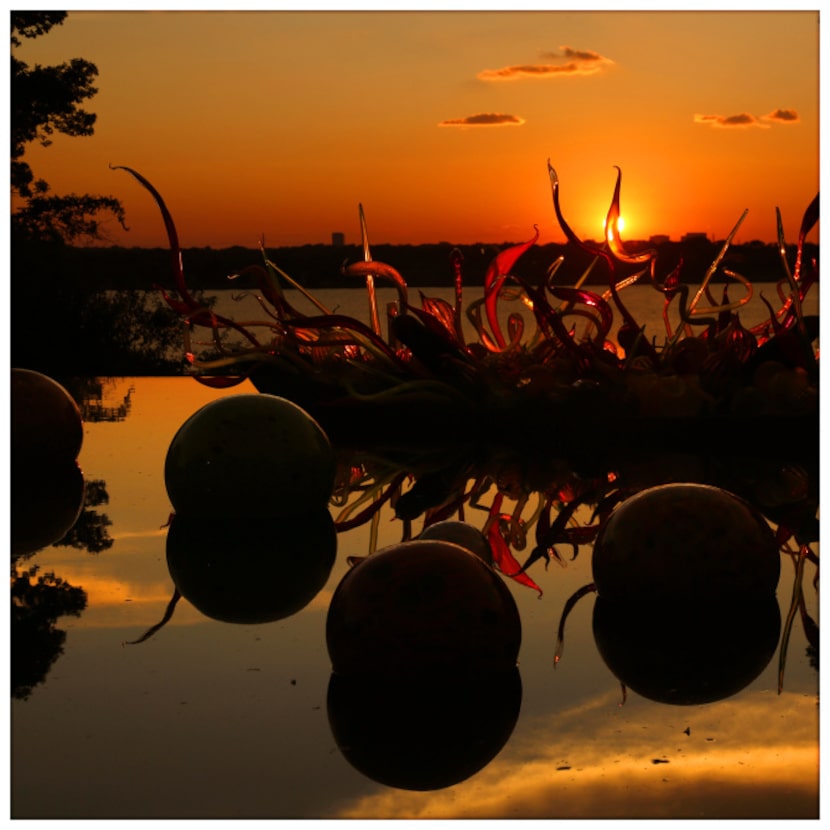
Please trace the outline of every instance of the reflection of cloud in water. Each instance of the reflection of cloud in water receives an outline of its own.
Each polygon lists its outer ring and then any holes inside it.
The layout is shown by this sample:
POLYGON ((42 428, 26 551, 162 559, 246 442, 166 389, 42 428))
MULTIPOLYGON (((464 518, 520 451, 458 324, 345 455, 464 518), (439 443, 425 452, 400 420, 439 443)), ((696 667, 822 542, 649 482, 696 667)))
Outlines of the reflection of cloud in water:
POLYGON ((110 574, 95 574, 94 565, 87 567, 67 565, 67 566, 50 568, 68 583, 81 587, 87 593, 89 609, 99 609, 109 606, 120 605, 126 602, 137 604, 165 604, 169 601, 172 590, 172 583, 162 580, 151 582, 120 579, 110 574))
MULTIPOLYGON (((59 572, 69 583, 83 588, 88 598, 87 609, 79 619, 72 621, 71 628, 100 628, 151 625, 160 619, 172 597, 174 587, 172 581, 168 580, 154 582, 121 580, 111 576, 97 576, 83 568, 76 571, 68 568, 59 572)), ((169 626, 205 623, 206 617, 184 600, 178 604, 169 626)), ((325 611, 328 607, 333 590, 323 589, 303 610, 325 611)))
POLYGON ((631 712, 632 699, 621 710, 612 694, 593 700, 567 712, 528 724, 490 765, 468 781, 434 793, 416 793, 387 789, 342 808, 339 818, 663 818, 818 817, 818 708, 814 697, 758 691, 747 696, 698 707, 675 707, 648 704, 631 712))
MULTIPOLYGON (((151 583, 141 582, 134 583, 109 576, 92 576, 86 574, 75 576, 76 582, 86 591, 88 598, 87 609, 79 620, 72 625, 74 629, 120 627, 127 625, 150 624, 160 617, 172 597, 173 587, 169 581, 160 581, 151 583)), ((179 614, 178 623, 197 622, 195 614, 179 614)), ((75 585, 71 576, 67 580, 75 585)))
POLYGON ((158 527, 160 528, 149 530, 127 531, 112 533, 111 538, 115 541, 121 541, 127 539, 137 539, 159 537, 166 537, 167 531, 167 527, 158 527))

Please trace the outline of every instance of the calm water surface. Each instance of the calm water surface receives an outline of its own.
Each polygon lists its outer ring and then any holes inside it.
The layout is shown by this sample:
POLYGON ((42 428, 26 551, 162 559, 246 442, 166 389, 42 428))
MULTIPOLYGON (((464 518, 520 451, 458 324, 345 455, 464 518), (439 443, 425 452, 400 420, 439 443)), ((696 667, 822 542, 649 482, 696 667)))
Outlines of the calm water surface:
MULTIPOLYGON (((666 335, 666 326, 662 316, 664 295, 650 287, 638 284, 621 290, 619 295, 636 321, 646 327, 646 334, 661 345, 666 335)), ((352 289, 318 289, 312 295, 331 312, 348 315, 369 322, 369 305, 366 291, 359 287, 352 289)), ((269 320, 253 292, 225 290, 205 293, 217 297, 216 311, 239 320, 269 320)), ((742 325, 748 328, 768 320, 769 312, 761 297, 765 298, 776 311, 782 304, 774 283, 758 283, 753 289, 749 301, 738 310, 742 325)), ((448 287, 410 288, 409 303, 419 307, 422 294, 427 297, 436 297, 454 303, 454 290, 448 287)), ((534 326, 533 313, 519 301, 501 300, 499 307, 502 323, 510 313, 521 313, 525 319, 526 332, 530 333, 534 326)), ((378 307, 383 321, 387 304, 398 299, 397 290, 378 281, 376 289, 378 307)), ((310 314, 320 313, 313 303, 292 288, 285 295, 300 311, 310 314)), ((818 291, 815 285, 805 298, 803 309, 805 314, 818 314, 818 291)), ((473 286, 464 289, 463 304, 465 309, 483 296, 483 288, 473 286)), ((669 308, 669 322, 674 330, 679 324, 678 300, 674 299, 669 308)), ((747 291, 741 286, 729 285, 729 300, 734 302, 743 298, 747 291)), ((468 337, 473 336, 474 330, 465 313, 463 320, 468 337)), ((712 286, 712 294, 719 300, 724 286, 716 284, 712 286)), ((689 300, 695 296, 699 286, 690 285, 689 300)), ((588 290, 602 294, 602 286, 586 286, 588 290)), ((698 304, 701 309, 707 305, 705 295, 698 304)))
MULTIPOLYGON (((326 706, 331 671, 323 631, 330 595, 347 569, 346 557, 366 555, 370 542, 368 525, 339 535, 335 567, 324 589, 303 611, 287 619, 262 625, 239 625, 211 620, 182 599, 168 624, 140 645, 126 645, 162 619, 174 589, 166 561, 167 523, 171 508, 164 486, 163 467, 167 446, 181 423, 200 406, 222 395, 255 391, 248 383, 226 390, 212 390, 186 378, 123 378, 105 382, 102 403, 111 407, 104 420, 87 420, 80 461, 86 481, 102 481, 107 497, 91 508, 88 524, 99 528, 97 553, 85 547, 49 546, 16 566, 52 573, 84 592, 87 606, 80 614, 56 616, 52 627, 66 633, 64 645, 25 699, 11 700, 11 815, 15 818, 679 818, 818 817, 818 677, 802 626, 796 621, 789 647, 784 692, 777 693, 778 650, 758 677, 737 694, 708 704, 677 706, 654 702, 629 691, 624 703, 620 685, 601 658, 592 631, 593 595, 579 601, 568 619, 565 653, 556 669, 553 664, 557 625, 567 598, 591 579, 589 545, 564 567, 533 570, 544 596, 510 581, 522 617, 521 712, 508 741, 490 763, 467 780, 442 790, 419 792, 384 786, 351 766, 334 740, 326 706)), ((378 547, 400 541, 401 529, 387 509, 378 525, 378 547)), ((793 567, 783 558, 778 600, 783 620, 792 593, 793 567)), ((412 715, 403 705, 384 708, 390 732, 412 715)), ((818 602, 810 565, 805 589, 808 611, 818 620, 818 602)), ((494 718, 504 701, 492 700, 494 718)))

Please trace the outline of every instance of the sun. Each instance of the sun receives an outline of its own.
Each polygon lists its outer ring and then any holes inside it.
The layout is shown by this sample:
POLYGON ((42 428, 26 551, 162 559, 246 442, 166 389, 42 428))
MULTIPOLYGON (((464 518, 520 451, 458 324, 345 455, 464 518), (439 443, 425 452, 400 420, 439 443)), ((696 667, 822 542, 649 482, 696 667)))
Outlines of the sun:
MULTIPOLYGON (((619 233, 623 232, 625 228, 625 219, 623 216, 619 216, 617 220, 617 229, 619 233)), ((603 217, 601 224, 603 234, 603 238, 605 236, 606 228, 607 217, 603 217)))

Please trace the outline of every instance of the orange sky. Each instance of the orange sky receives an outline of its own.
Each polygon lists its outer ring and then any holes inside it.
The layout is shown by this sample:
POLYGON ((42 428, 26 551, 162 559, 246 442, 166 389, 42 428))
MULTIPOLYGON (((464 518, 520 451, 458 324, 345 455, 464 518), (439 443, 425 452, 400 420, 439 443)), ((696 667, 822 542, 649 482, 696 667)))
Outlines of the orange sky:
POLYGON ((348 242, 359 241, 358 203, 364 204, 371 243, 502 242, 529 239, 538 223, 541 243, 564 241, 553 212, 546 166, 548 157, 560 175, 562 208, 573 229, 585 238, 600 237, 618 166, 623 170, 621 209, 627 239, 698 231, 723 240, 746 208, 750 209, 735 242, 776 239, 775 207, 781 207, 787 239, 794 243, 804 210, 819 190, 819 12, 643 12, 436 12, 130 12, 71 12, 63 25, 15 51, 20 60, 48 65, 80 56, 98 65, 98 92, 87 107, 99 115, 94 137, 56 137, 51 147, 30 146, 25 158, 56 193, 83 192, 113 195, 124 203, 130 232, 109 226, 112 242, 129 246, 166 245, 161 221, 149 195, 126 173, 109 170, 109 163, 135 167, 161 190, 175 218, 183 247, 256 245, 262 233, 269 247, 330 241, 332 231, 343 231, 348 242))

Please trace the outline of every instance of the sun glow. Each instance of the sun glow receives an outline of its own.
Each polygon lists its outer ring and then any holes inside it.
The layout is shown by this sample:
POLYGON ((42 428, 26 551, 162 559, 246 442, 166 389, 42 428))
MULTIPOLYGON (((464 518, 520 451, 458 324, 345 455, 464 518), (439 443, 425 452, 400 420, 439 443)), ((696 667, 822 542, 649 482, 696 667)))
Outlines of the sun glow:
MULTIPOLYGON (((617 229, 620 233, 624 231, 626 222, 624 216, 619 216, 617 220, 617 229)), ((603 231, 603 236, 605 236, 606 229, 607 225, 607 217, 604 217, 601 224, 603 231)))

